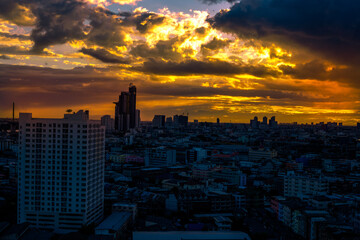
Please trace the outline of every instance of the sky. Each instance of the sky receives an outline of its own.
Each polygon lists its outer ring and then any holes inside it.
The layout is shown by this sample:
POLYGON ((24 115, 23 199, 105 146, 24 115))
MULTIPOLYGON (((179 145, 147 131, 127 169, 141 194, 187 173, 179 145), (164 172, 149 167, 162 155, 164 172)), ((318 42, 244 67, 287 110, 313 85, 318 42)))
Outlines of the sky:
POLYGON ((246 123, 253 117, 274 116, 281 123, 342 122, 346 125, 355 125, 360 119, 360 2, 356 0, 234 0, 145 0, 0 0, 0 117, 12 117, 12 102, 16 103, 16 112, 32 112, 34 117, 62 117, 67 109, 89 109, 92 118, 98 119, 103 115, 114 115, 114 103, 122 91, 126 91, 131 82, 137 87, 137 108, 141 110, 141 120, 151 120, 155 114, 173 115, 187 113, 191 120, 214 122, 220 117, 221 122, 246 123))

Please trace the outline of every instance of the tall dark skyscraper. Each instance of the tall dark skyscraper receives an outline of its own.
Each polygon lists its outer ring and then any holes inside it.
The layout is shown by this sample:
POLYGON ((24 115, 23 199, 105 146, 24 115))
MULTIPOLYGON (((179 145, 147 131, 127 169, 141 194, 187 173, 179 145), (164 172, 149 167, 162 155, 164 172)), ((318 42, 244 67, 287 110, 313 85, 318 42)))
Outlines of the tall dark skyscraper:
POLYGON ((133 84, 129 84, 129 92, 121 92, 121 94, 119 97, 119 101, 117 102, 113 102, 116 104, 115 109, 115 128, 116 130, 125 132, 130 129, 136 128, 138 124, 136 120, 137 119, 136 114, 136 88, 133 84))
POLYGON ((129 106, 130 124, 130 128, 135 128, 136 126, 136 87, 131 83, 129 86, 129 106))

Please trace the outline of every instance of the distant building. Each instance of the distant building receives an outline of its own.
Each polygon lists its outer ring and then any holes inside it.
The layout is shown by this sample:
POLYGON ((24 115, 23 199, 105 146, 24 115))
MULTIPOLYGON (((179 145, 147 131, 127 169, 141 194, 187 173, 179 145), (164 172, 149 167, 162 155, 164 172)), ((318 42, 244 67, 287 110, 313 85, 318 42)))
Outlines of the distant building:
POLYGON ((32 113, 20 113, 19 151, 18 166, 18 223, 30 222, 34 227, 41 229, 54 230, 58 232, 67 232, 79 229, 83 226, 100 222, 103 216, 104 198, 105 127, 100 125, 100 121, 89 120, 89 112, 80 110, 75 114, 65 114, 63 119, 50 119, 32 118, 32 113))
POLYGON ((129 129, 133 129, 138 127, 140 115, 139 112, 137 114, 136 105, 136 87, 130 83, 129 88, 129 92, 121 92, 121 94, 119 97, 119 101, 115 103, 115 130, 116 130, 124 132, 128 131, 129 129))
POLYGON ((175 127, 186 127, 188 124, 188 116, 180 115, 174 115, 173 119, 173 123, 175 127))
POLYGON ((101 117, 101 125, 104 126, 105 126, 107 134, 108 133, 109 133, 113 131, 114 131, 115 127, 115 120, 109 115, 103 115, 105 116, 101 117))
POLYGON ((269 121, 269 127, 272 128, 276 128, 278 124, 279 123, 275 120, 275 116, 271 117, 271 119, 269 121))
POLYGON ((254 149, 250 148, 249 151, 249 161, 253 161, 255 162, 267 160, 270 160, 276 157, 277 156, 277 152, 274 150, 264 149, 266 148, 254 149))
POLYGON ((171 127, 173 125, 173 121, 172 117, 167 117, 165 122, 165 126, 167 127, 171 127))
POLYGON ((328 183, 324 178, 320 177, 313 177, 293 175, 287 175, 285 176, 284 177, 284 196, 287 197, 297 197, 303 199, 303 198, 307 198, 319 195, 323 195, 327 194, 328 188, 328 183))
POLYGON ((217 125, 221 124, 220 123, 220 119, 218 117, 217 119, 217 125))
POLYGON ((191 163, 201 161, 206 159, 207 157, 207 151, 206 149, 198 148, 194 148, 186 151, 186 161, 187 163, 191 163))
POLYGON ((136 109, 135 114, 135 128, 138 128, 140 126, 141 120, 140 110, 138 109, 136 109))
POLYGON ((112 211, 115 212, 130 212, 132 214, 133 220, 134 222, 138 212, 137 205, 138 204, 126 203, 114 203, 112 206, 112 211))
POLYGON ((236 231, 226 232, 204 231, 170 231, 166 232, 133 232, 133 240, 162 240, 207 240, 211 239, 214 240, 250 240, 250 237, 245 233, 236 231))
POLYGON ((129 232, 132 222, 132 214, 129 212, 114 212, 102 222, 95 229, 95 235, 98 236, 107 236, 114 240, 125 239, 126 239, 126 235, 128 231, 129 232))
POLYGON ((244 174, 239 170, 228 168, 226 168, 221 170, 212 172, 211 177, 215 179, 220 179, 225 180, 230 183, 235 184, 239 186, 246 186, 246 174, 244 174))
POLYGON ((265 115, 263 118, 262 124, 267 125, 267 117, 265 115))
POLYGON ((163 167, 175 165, 176 163, 176 150, 163 147, 158 147, 156 148, 150 148, 146 149, 145 154, 145 166, 159 167, 163 167))
POLYGON ((153 128, 154 127, 161 128, 165 127, 165 115, 155 115, 152 121, 153 128))
POLYGON ((258 120, 258 118, 256 115, 253 120, 250 120, 250 127, 255 129, 259 128, 259 124, 260 124, 258 120))

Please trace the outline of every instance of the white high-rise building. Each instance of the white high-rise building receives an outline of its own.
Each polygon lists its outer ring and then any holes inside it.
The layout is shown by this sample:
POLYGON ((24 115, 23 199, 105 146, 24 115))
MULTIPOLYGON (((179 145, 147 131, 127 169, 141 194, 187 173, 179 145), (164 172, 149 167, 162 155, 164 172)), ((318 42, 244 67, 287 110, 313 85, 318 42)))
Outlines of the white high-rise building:
POLYGON ((103 217, 104 199, 104 167, 105 127, 100 125, 100 121, 89 120, 89 112, 81 110, 75 114, 65 114, 63 119, 52 119, 32 118, 32 113, 19 113, 19 138, 18 181, 18 223, 29 222, 35 227, 42 229, 49 229, 58 232, 66 232, 75 231, 83 226, 101 221, 103 217))

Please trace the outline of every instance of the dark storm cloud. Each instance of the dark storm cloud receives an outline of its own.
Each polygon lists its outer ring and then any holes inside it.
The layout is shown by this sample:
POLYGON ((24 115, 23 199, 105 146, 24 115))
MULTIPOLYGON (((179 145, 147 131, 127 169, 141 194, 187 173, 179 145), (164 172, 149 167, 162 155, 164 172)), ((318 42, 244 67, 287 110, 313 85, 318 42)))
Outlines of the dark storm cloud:
POLYGON ((298 64, 294 67, 287 65, 280 65, 278 69, 282 70, 285 75, 290 75, 297 79, 309 79, 326 80, 330 77, 326 70, 326 65, 322 62, 314 60, 306 63, 300 64, 298 64))
POLYGON ((154 47, 149 47, 146 43, 140 44, 136 46, 131 49, 130 53, 136 57, 149 58, 160 58, 168 60, 172 60, 176 61, 182 59, 182 55, 178 52, 177 52, 173 46, 180 39, 177 37, 175 37, 169 40, 160 40, 156 43, 154 47))
POLYGON ((96 9, 98 10, 92 12, 89 17, 90 21, 90 31, 85 40, 88 43, 98 45, 107 48, 112 48, 116 46, 126 46, 126 29, 123 27, 121 18, 108 11, 104 11, 100 9, 96 9))
POLYGON ((57 44, 62 44, 74 40, 83 40, 90 45, 97 45, 108 48, 112 48, 116 46, 124 46, 127 44, 126 39, 130 27, 135 27, 141 33, 145 33, 157 25, 162 24, 165 18, 155 13, 147 12, 136 13, 122 12, 117 14, 101 7, 94 7, 80 0, 0 0, 0 17, 19 25, 25 25, 20 23, 20 17, 24 15, 24 8, 28 9, 34 21, 26 22, 30 25, 35 23, 34 28, 31 33, 31 39, 34 43, 32 51, 36 53, 42 52, 44 48, 57 44))
POLYGON ((248 74, 259 77, 274 76, 278 76, 279 72, 275 70, 266 67, 262 65, 255 66, 247 65, 237 65, 227 62, 218 60, 214 61, 206 61, 189 60, 178 63, 169 61, 168 62, 151 59, 144 63, 142 68, 134 68, 134 70, 139 70, 148 73, 156 74, 161 75, 197 75, 201 74, 212 75, 225 75, 248 74))
POLYGON ((10 60, 11 58, 9 56, 5 55, 0 55, 0 59, 5 60, 10 60))
POLYGON ((283 73, 284 75, 288 75, 295 79, 303 79, 326 80, 334 80, 340 82, 345 83, 351 87, 360 88, 360 82, 357 80, 360 79, 360 71, 357 66, 339 67, 334 66, 330 67, 323 62, 318 60, 314 60, 309 62, 296 64, 296 66, 280 65, 279 68, 283 73))
POLYGON ((355 0, 346 0, 344 1, 332 0, 323 1, 319 0, 244 0, 233 5, 229 11, 221 11, 208 21, 215 27, 225 31, 235 33, 242 37, 257 38, 285 43, 289 40, 296 44, 301 45, 315 52, 321 53, 325 57, 331 58, 332 61, 343 63, 354 64, 360 62, 360 2, 355 0))
POLYGON ((221 49, 223 49, 229 45, 231 41, 227 39, 220 39, 216 37, 214 37, 210 42, 201 45, 201 52, 205 55, 210 55, 214 52, 216 52, 221 49))
POLYGON ((134 14, 127 16, 128 17, 124 19, 124 24, 130 26, 134 25, 139 32, 141 33, 145 33, 152 29, 155 26, 160 25, 164 22, 166 18, 163 16, 159 16, 158 14, 151 12, 143 12, 140 14, 134 14))
POLYGON ((306 101, 313 101, 317 98, 310 98, 301 94, 297 92, 289 92, 272 89, 265 89, 261 90, 251 89, 252 90, 237 89, 225 87, 217 88, 196 86, 183 84, 170 84, 165 87, 156 85, 144 85, 142 91, 145 93, 163 96, 161 95, 180 97, 202 97, 220 95, 224 96, 243 97, 261 97, 265 99, 269 98, 274 99, 288 99, 306 101))
POLYGON ((105 63, 113 63, 128 64, 129 62, 129 60, 115 55, 111 53, 104 49, 89 49, 83 48, 79 51, 81 52, 92 57, 97 59, 105 63))
POLYGON ((24 6, 20 5, 17 1, 11 0, 0 0, 0 15, 3 19, 8 20, 18 25, 26 26, 33 25, 32 21, 29 21, 31 16, 29 14, 24 7, 24 6))
POLYGON ((84 31, 85 27, 84 21, 89 13, 89 10, 86 4, 82 2, 73 0, 65 1, 55 0, 51 0, 46 2, 42 2, 38 4, 33 4, 32 9, 37 18, 36 25, 31 34, 31 39, 34 41, 33 52, 40 52, 47 47, 54 44, 62 44, 75 39, 81 39, 85 37, 84 31))

